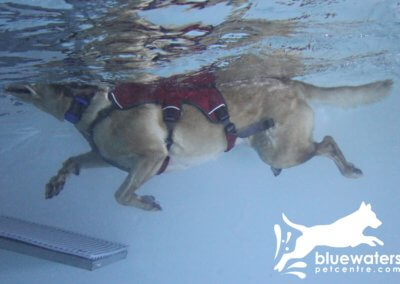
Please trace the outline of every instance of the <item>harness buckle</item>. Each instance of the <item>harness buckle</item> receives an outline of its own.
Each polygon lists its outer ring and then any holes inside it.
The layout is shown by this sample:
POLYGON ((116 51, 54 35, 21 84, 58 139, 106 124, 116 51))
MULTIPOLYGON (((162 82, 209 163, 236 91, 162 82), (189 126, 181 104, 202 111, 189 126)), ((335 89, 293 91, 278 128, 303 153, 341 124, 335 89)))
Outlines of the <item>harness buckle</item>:
POLYGON ((166 122, 172 122, 170 123, 176 122, 179 120, 181 113, 181 109, 175 106, 167 106, 163 108, 163 120, 166 122))
POLYGON ((268 119, 264 121, 264 125, 265 129, 267 129, 271 128, 275 126, 275 122, 274 119, 270 118, 271 119, 268 119))
POLYGON ((163 108, 163 120, 166 125, 167 129, 168 132, 167 137, 165 140, 166 146, 168 150, 170 149, 173 143, 173 130, 176 123, 179 119, 181 114, 181 109, 178 107, 173 105, 169 105, 164 107, 163 108))
POLYGON ((231 122, 229 122, 229 123, 225 125, 224 130, 225 128, 225 132, 226 134, 235 135, 237 133, 235 125, 231 122))
POLYGON ((222 122, 228 119, 229 119, 229 114, 226 106, 224 105, 222 105, 222 106, 215 110, 215 113, 218 120, 222 122))

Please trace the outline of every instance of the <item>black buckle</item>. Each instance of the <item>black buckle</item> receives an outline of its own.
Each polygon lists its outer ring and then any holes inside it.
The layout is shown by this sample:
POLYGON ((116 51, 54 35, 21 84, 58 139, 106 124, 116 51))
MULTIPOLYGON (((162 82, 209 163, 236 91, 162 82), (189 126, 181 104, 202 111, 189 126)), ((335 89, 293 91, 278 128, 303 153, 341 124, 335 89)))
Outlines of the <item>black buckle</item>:
POLYGON ((271 118, 264 121, 264 128, 267 129, 271 128, 275 126, 275 121, 271 118))
POLYGON ((173 106, 168 106, 163 108, 163 120, 166 122, 177 122, 179 119, 181 114, 181 110, 177 107, 173 106))
POLYGON ((231 135, 235 135, 237 131, 236 132, 236 128, 235 125, 231 122, 229 122, 225 127, 225 129, 224 127, 226 133, 231 135))
POLYGON ((229 119, 229 114, 226 106, 224 105, 222 105, 222 106, 218 108, 215 112, 216 116, 217 117, 219 121, 224 121, 228 119, 229 119))

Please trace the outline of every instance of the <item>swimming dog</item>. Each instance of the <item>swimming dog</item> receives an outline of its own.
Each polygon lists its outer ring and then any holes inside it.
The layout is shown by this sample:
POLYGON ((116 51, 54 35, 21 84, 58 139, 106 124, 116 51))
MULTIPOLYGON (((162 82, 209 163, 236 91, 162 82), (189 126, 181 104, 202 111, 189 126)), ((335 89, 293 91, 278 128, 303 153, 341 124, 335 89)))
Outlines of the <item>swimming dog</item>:
POLYGON ((377 244, 383 246, 384 243, 376 237, 363 235, 363 231, 368 227, 377 229, 382 223, 373 211, 370 204, 367 205, 362 201, 360 208, 354 212, 328 225, 318 225, 310 227, 293 223, 283 213, 282 215, 284 222, 291 227, 301 232, 303 234, 298 238, 297 238, 295 247, 292 252, 283 254, 280 260, 275 267, 275 270, 282 271, 288 261, 292 259, 298 259, 306 257, 316 246, 325 246, 337 248, 354 247, 358 246, 362 244, 366 244, 373 247, 377 244))
MULTIPOLYGON (((162 110, 159 105, 146 104, 127 110, 119 110, 115 108, 104 116, 104 111, 113 108, 109 98, 110 88, 106 86, 97 86, 70 84, 12 84, 7 87, 7 91, 23 101, 30 103, 60 120, 64 120, 64 116, 77 96, 93 95, 90 104, 84 112, 76 127, 92 146, 93 151, 66 159, 58 173, 46 184, 45 197, 51 198, 57 195, 63 188, 68 176, 79 173, 81 169, 110 166, 116 166, 128 172, 128 176, 116 192, 115 197, 120 204, 137 207, 146 210, 161 210, 160 206, 152 196, 141 196, 136 193, 140 186, 156 174, 168 156, 170 159, 167 171, 181 169, 214 158, 227 149, 227 143, 223 125, 212 123, 197 109, 190 105, 184 105, 181 117, 174 127, 173 136, 173 144, 167 148, 165 141, 168 136, 168 129, 162 118, 162 110)), ((362 175, 362 171, 347 161, 332 137, 327 136, 319 143, 313 141, 314 114, 308 102, 315 101, 343 107, 351 107, 376 102, 388 94, 392 84, 390 79, 357 86, 321 87, 295 80, 286 79, 255 77, 242 80, 219 81, 217 72, 215 86, 223 96, 228 107, 231 120, 239 130, 267 118, 273 118, 274 126, 244 139, 258 154, 262 161, 270 166, 276 176, 281 170, 301 164, 315 156, 324 156, 332 159, 343 176, 356 179, 362 175)))

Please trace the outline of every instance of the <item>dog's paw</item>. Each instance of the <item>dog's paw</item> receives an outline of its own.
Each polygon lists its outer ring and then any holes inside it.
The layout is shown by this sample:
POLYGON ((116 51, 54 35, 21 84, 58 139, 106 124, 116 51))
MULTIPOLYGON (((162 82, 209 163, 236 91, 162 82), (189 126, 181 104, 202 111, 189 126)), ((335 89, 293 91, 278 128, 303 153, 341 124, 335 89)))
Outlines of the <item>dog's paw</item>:
POLYGON ((144 195, 146 196, 140 196, 140 200, 145 204, 145 208, 143 208, 143 209, 151 211, 158 211, 162 210, 161 206, 157 203, 154 197, 155 196, 144 195))
POLYGON ((118 203, 122 205, 135 207, 143 210, 150 211, 158 211, 162 210, 161 206, 158 204, 153 196, 138 196, 135 194, 126 194, 122 196, 120 195, 116 195, 116 199, 118 203))
POLYGON ((49 199, 59 194, 63 189, 66 182, 66 179, 72 174, 79 175, 80 171, 80 169, 79 165, 75 162, 74 158, 71 158, 64 162, 63 166, 59 171, 57 175, 51 178, 49 182, 46 184, 45 193, 45 199, 49 199))
POLYGON ((52 177, 48 183, 46 184, 45 193, 45 198, 48 199, 52 198, 60 193, 64 187, 66 180, 65 176, 61 175, 57 175, 57 176, 52 177))
POLYGON ((345 173, 345 176, 351 178, 359 178, 363 176, 363 174, 362 170, 361 170, 355 166, 353 164, 349 163, 345 173))

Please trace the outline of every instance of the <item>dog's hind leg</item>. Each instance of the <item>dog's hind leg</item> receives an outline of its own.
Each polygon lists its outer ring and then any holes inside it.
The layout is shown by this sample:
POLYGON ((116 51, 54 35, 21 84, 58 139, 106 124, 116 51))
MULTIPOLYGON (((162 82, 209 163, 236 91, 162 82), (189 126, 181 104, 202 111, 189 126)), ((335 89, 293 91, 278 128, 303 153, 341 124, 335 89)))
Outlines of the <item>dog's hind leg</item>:
POLYGON ((156 202, 153 196, 140 196, 135 193, 138 188, 144 183, 157 173, 168 153, 161 152, 159 155, 153 152, 151 155, 138 157, 138 159, 133 168, 129 172, 128 176, 120 187, 115 194, 115 198, 119 204, 136 207, 144 210, 155 211, 161 210, 161 206, 156 202))
POLYGON ((81 169, 90 168, 107 167, 111 165, 106 162, 94 151, 92 151, 76 156, 72 157, 68 159, 64 162, 62 168, 58 172, 56 176, 52 177, 46 186, 45 193, 46 199, 49 199, 59 194, 63 188, 65 184, 67 178, 72 174, 79 175, 81 169))
POLYGON ((362 171, 356 167, 351 163, 347 162, 343 154, 334 140, 331 136, 325 136, 321 143, 316 143, 316 148, 315 155, 320 155, 325 156, 333 160, 342 174, 343 175, 350 178, 357 178, 362 176, 362 171))
POLYGON ((271 114, 275 122, 275 126, 265 131, 256 134, 250 137, 250 145, 255 149, 262 161, 271 166, 272 172, 276 176, 280 173, 280 169, 286 169, 303 163, 314 156, 315 146, 312 138, 312 134, 314 122, 314 117, 312 109, 303 101, 292 99, 279 110, 275 115, 271 114))

